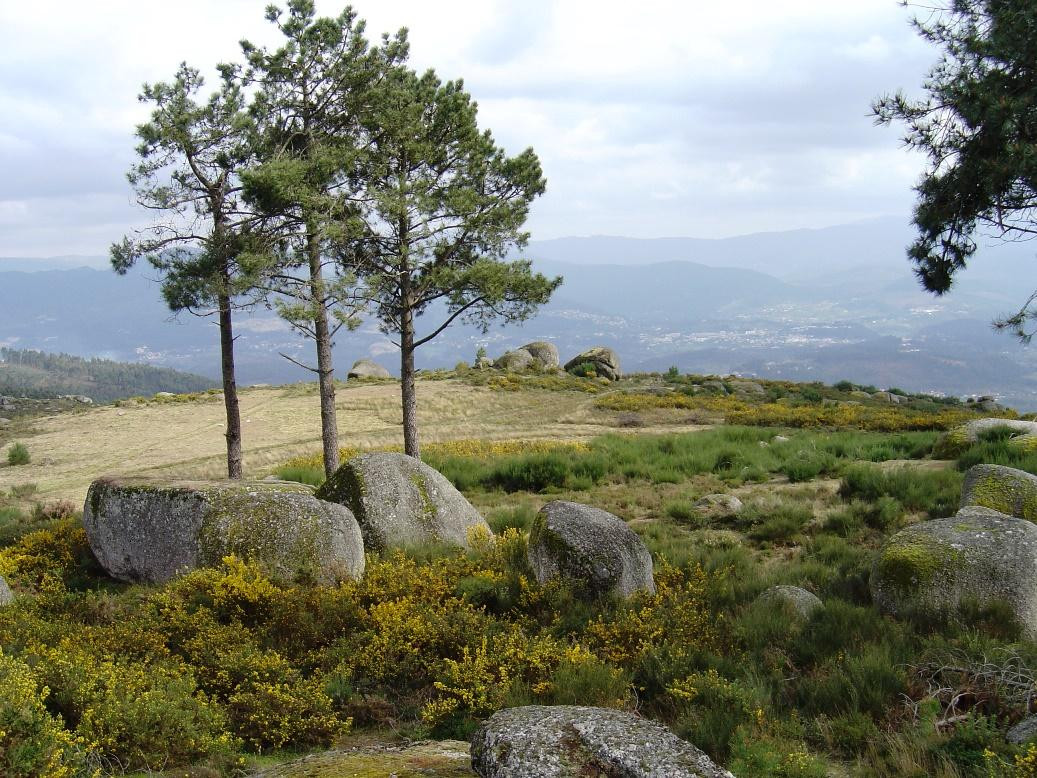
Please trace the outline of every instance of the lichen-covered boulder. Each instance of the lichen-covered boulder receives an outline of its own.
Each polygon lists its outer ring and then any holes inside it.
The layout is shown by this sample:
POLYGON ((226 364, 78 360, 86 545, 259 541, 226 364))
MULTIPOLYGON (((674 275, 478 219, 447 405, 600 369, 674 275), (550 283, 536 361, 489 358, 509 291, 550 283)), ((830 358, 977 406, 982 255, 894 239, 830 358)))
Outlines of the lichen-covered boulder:
POLYGON ((487 537, 492 534, 485 520, 458 490, 442 474, 413 457, 398 453, 368 453, 355 456, 346 461, 317 491, 317 497, 349 507, 359 522, 368 549, 415 545, 432 542, 445 542, 467 547, 475 533, 487 537))
POLYGON ((534 341, 521 347, 521 349, 529 353, 538 366, 546 370, 554 369, 560 367, 560 361, 558 349, 553 343, 545 341, 534 341))
POLYGON ((649 552, 640 538, 619 517, 598 508, 567 501, 553 501, 544 505, 531 524, 528 546, 528 561, 540 584, 560 576, 571 580, 580 591, 591 596, 612 595, 627 597, 639 591, 654 593, 653 562, 649 552))
POLYGON ((695 502, 694 507, 704 516, 715 518, 722 518, 736 516, 743 510, 744 506, 740 499, 733 495, 716 493, 718 494, 706 494, 695 502))
POLYGON ((773 604, 778 607, 786 607, 790 608, 803 618, 808 618, 814 610, 823 607, 822 601, 814 594, 799 587, 787 585, 777 585, 768 588, 757 598, 757 602, 773 604))
POLYGON ((523 348, 519 348, 505 353, 493 363, 496 368, 508 371, 521 371, 526 370, 532 367, 534 363, 534 359, 531 353, 523 348))
POLYGON ((14 599, 14 595, 12 591, 3 576, 0 576, 0 606, 10 604, 14 599))
POLYGON ((502 710, 493 714, 473 735, 471 743, 472 767, 481 778, 582 778, 586 776, 622 776, 626 778, 734 778, 732 774, 713 763, 707 755, 660 724, 623 711, 583 706, 527 706, 502 710))
POLYGON ((982 606, 1000 603, 1008 606, 1026 634, 1032 638, 1037 636, 1037 524, 981 507, 965 507, 954 516, 919 523, 908 527, 891 537, 880 551, 871 576, 871 586, 874 602, 884 612, 895 615, 914 612, 930 615, 954 612, 966 601, 982 606))
POLYGON ((347 379, 370 378, 391 378, 392 376, 388 369, 381 365, 369 359, 361 359, 356 361, 347 373, 347 379))
POLYGON ((947 458, 956 457, 971 445, 977 442, 985 435, 995 430, 1004 430, 1009 434, 1008 443, 1013 446, 1029 450, 1037 450, 1037 422, 993 417, 972 420, 947 432, 938 442, 933 450, 935 455, 947 458))
POLYGON ((1024 471, 999 465, 980 464, 969 469, 964 478, 961 503, 962 507, 975 506, 988 508, 1015 517, 1037 522, 1037 477, 1024 471))
POLYGON ((597 377, 602 377, 614 382, 622 377, 619 358, 615 351, 606 347, 593 347, 572 358, 564 366, 566 371, 570 371, 579 366, 585 364, 593 365, 597 377))
POLYGON ((348 508, 316 499, 310 486, 285 482, 209 482, 107 477, 93 481, 86 498, 83 521, 89 543, 99 563, 114 578, 129 582, 162 583, 188 570, 219 565, 228 554, 255 560, 278 577, 329 583, 360 576, 364 568, 364 550, 359 526, 348 508))

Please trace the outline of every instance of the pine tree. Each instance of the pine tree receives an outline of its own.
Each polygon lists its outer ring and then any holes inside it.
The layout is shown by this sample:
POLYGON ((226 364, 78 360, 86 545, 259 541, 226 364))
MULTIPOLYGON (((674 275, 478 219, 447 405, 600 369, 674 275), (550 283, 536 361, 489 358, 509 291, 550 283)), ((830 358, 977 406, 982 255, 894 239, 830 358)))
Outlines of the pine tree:
POLYGON ((211 314, 218 316, 226 422, 227 468, 230 479, 242 477, 241 425, 234 364, 233 311, 258 284, 261 235, 255 218, 241 207, 239 174, 252 157, 252 129, 241 90, 226 70, 221 86, 205 101, 198 100, 204 81, 197 70, 182 64, 172 82, 144 86, 140 99, 154 107, 149 121, 137 128, 139 160, 127 174, 140 205, 159 214, 155 224, 111 246, 111 262, 117 273, 124 274, 142 257, 163 274, 162 294, 171 310, 211 314))

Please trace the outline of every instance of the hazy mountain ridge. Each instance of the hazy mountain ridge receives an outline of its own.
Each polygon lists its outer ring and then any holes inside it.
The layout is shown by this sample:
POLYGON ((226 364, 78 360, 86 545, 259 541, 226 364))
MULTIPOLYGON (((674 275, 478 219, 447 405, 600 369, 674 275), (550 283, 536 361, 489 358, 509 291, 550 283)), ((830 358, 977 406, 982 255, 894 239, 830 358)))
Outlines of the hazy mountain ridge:
MULTIPOLYGON (((565 282, 536 318, 520 326, 492 329, 485 335, 470 327, 454 326, 418 352, 420 367, 450 367, 460 360, 470 361, 481 344, 493 355, 534 339, 554 339, 564 357, 593 344, 611 345, 620 352, 625 370, 663 370, 673 365, 692 372, 740 373, 805 380, 841 380, 953 394, 997 394, 1021 408, 1037 407, 1037 363, 1030 350, 988 327, 992 318, 1018 307, 1029 292, 1033 247, 1019 243, 984 249, 950 294, 935 298, 919 288, 903 252, 911 229, 891 219, 824 229, 761 234, 713 241, 694 239, 571 238, 532 242, 525 253, 543 273, 565 276, 565 282)), ((161 302, 153 271, 139 269, 122 278, 106 270, 66 267, 65 262, 91 263, 90 258, 56 259, 61 268, 37 272, 6 272, 0 259, 0 344, 163 365, 216 377, 219 364, 216 330, 208 319, 182 314, 174 320, 161 302)), ((243 383, 309 380, 312 376, 279 356, 279 351, 309 363, 311 346, 261 306, 237 318, 239 376, 243 383)), ((397 352, 374 324, 339 338, 335 355, 341 375, 359 357, 374 357, 396 373, 397 352)))

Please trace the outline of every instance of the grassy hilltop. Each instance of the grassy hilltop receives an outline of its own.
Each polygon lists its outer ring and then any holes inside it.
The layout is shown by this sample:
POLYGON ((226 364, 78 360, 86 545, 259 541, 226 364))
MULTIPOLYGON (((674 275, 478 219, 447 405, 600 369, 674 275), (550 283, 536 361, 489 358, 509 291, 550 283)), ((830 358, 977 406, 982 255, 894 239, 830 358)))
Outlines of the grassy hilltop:
MULTIPOLYGON (((419 386, 426 461, 449 477, 487 518, 497 537, 466 555, 443 547, 372 556, 363 580, 330 590, 274 580, 249 561, 228 558, 221 569, 193 572, 163 587, 126 586, 109 581, 93 562, 76 514, 89 480, 105 472, 217 476, 221 470, 221 405, 213 394, 129 400, 111 407, 19 421, 0 431, 0 448, 20 440, 32 455, 29 464, 0 467, 0 571, 24 598, 0 614, 0 768, 14 776, 34 753, 49 761, 49 775, 78 775, 86 770, 190 776, 233 775, 335 745, 359 750, 315 761, 331 775, 466 775, 461 744, 431 754, 389 748, 408 739, 465 740, 479 720, 501 707, 534 703, 615 705, 664 722, 742 778, 849 776, 1032 776, 1037 750, 1005 744, 1003 731, 1028 713, 1037 673, 1037 649, 1000 609, 967 609, 938 620, 898 620, 878 615, 867 584, 876 552, 887 536, 909 523, 956 512, 964 468, 976 462, 998 462, 1037 472, 1037 457, 995 436, 953 449, 940 445, 942 433, 982 414, 960 403, 897 393, 898 402, 855 387, 668 375, 634 376, 613 384, 567 376, 464 372, 427 374, 419 386), (551 499, 573 500, 613 511, 642 536, 655 558, 658 593, 623 602, 581 600, 566 585, 537 585, 525 565, 526 530, 539 507, 551 499), (766 587, 780 583, 805 587, 825 603, 805 621, 754 601, 766 587), (736 516, 704 511, 695 502, 717 492, 738 497, 745 506, 736 516), (9 746, 12 738, 34 746, 19 752, 9 746)), ((242 397, 248 474, 320 481, 318 405, 311 386, 248 389, 242 397)), ((345 384, 338 394, 346 451, 397 448, 401 442, 396 384, 345 384)), ((281 767, 277 775, 307 775, 306 768, 281 767)))

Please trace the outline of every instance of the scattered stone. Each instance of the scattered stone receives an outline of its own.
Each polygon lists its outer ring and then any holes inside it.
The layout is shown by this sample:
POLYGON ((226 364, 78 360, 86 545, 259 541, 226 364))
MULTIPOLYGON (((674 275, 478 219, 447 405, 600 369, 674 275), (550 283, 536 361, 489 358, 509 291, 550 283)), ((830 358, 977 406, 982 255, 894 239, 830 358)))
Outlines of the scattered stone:
POLYGON ((220 565, 226 555, 255 559, 277 577, 332 583, 361 576, 364 568, 364 549, 358 524, 347 508, 317 499, 307 485, 285 482, 210 482, 108 477, 95 480, 88 491, 83 518, 88 540, 97 560, 112 577, 127 582, 162 583, 187 570, 220 565))
POLYGON ((652 557, 641 539, 619 518, 603 510, 573 502, 553 501, 544 505, 532 522, 528 545, 528 560, 538 581, 542 583, 559 576, 571 579, 589 595, 615 595, 627 597, 639 591, 655 592, 652 557))
POLYGON ((542 778, 582 778, 586 776, 622 776, 626 778, 735 778, 732 774, 714 764, 707 755, 660 724, 623 711, 583 706, 528 706, 501 710, 493 714, 472 737, 471 766, 481 778, 515 778, 519 776, 542 778))
POLYGON ((127 413, 123 410, 118 410, 116 415, 119 416, 123 416, 127 413))
POLYGON ((347 374, 347 379, 370 378, 392 378, 391 374, 386 368, 371 360, 367 359, 360 359, 355 362, 347 374))
POLYGON ((1007 731, 1005 738, 1007 742, 1017 745, 1022 745, 1037 738, 1037 716, 1029 716, 1019 722, 1007 731))
POLYGON ((0 428, 8 427, 12 424, 11 420, 0 416, 0 428))
POLYGON ((694 507, 704 514, 715 518, 736 516, 741 512, 744 506, 740 499, 733 495, 719 494, 707 494, 696 501, 694 507))
POLYGON ((155 392, 154 398, 171 398, 176 396, 174 393, 166 391, 155 392))
POLYGON ((822 601, 814 594, 802 588, 788 585, 778 585, 767 588, 757 599, 758 602, 769 603, 785 607, 791 607, 804 619, 808 618, 814 610, 823 607, 822 601))
POLYGON ((782 435, 775 435, 770 441, 775 444, 780 444, 789 442, 790 438, 786 436, 782 435))
POLYGON ((558 349, 553 343, 545 341, 534 341, 521 347, 521 349, 529 353, 538 366, 546 370, 557 368, 560 366, 560 361, 558 349))
POLYGON ((357 518, 368 550, 436 542, 443 542, 469 547, 472 532, 488 536, 492 534, 485 520, 458 490, 441 473, 412 457, 398 453, 368 453, 355 456, 346 461, 317 491, 317 497, 349 507, 357 518))
POLYGON ((304 778, 357 776, 361 778, 373 778, 423 776, 434 776, 438 778, 459 778, 476 775, 471 769, 469 744, 461 741, 428 741, 399 746, 391 745, 363 745, 347 750, 335 750, 310 755, 253 773, 254 778, 304 778))
POLYGON ((0 576, 0 606, 9 605, 14 599, 14 595, 12 591, 3 576, 0 576))
POLYGON ((910 611, 931 615, 953 612, 966 600, 982 607, 1000 602, 1008 606, 1029 638, 1037 636, 1037 525, 987 508, 964 507, 953 517, 931 520, 907 527, 890 538, 880 551, 871 578, 872 599, 883 612, 899 616, 910 611))
POLYGON ((566 371, 570 371, 579 365, 587 363, 592 364, 598 377, 603 377, 611 381, 619 380, 622 375, 618 356, 612 348, 602 347, 593 347, 576 356, 567 362, 564 367, 566 371))
POLYGON ((90 397, 83 395, 76 395, 72 397, 74 401, 81 404, 92 405, 94 401, 90 397))
POLYGON ((485 356, 479 356, 475 361, 474 368, 481 370, 485 370, 493 367, 494 362, 485 356))
POLYGON ((494 364, 496 368, 508 371, 521 371, 526 370, 532 367, 534 363, 534 359, 531 353, 523 348, 507 352, 496 360, 494 364))
POLYGON ((980 464, 969 469, 965 476, 962 493, 961 507, 975 506, 988 508, 1010 516, 1037 522, 1037 476, 1018 469, 998 465, 980 464))

